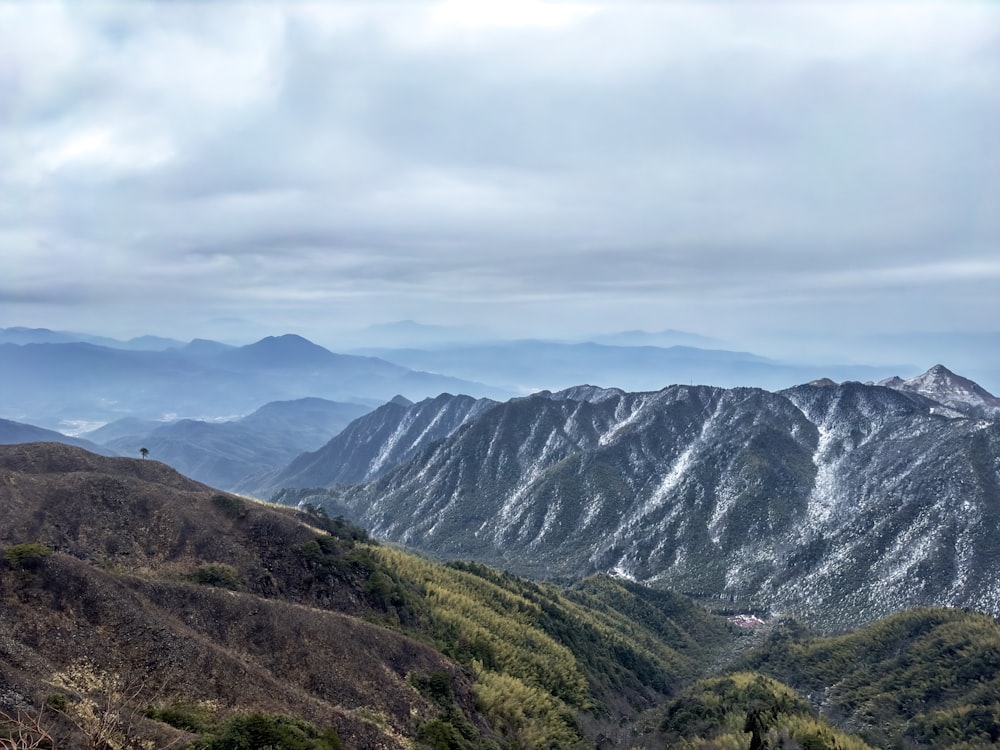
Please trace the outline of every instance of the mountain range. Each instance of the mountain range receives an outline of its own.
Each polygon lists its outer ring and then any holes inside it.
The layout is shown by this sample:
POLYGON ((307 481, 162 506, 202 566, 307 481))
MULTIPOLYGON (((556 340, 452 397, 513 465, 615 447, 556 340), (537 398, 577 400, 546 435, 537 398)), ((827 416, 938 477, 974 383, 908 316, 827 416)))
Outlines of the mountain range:
POLYGON ((159 336, 145 335, 125 340, 76 332, 51 330, 46 328, 8 327, 0 329, 0 343, 25 344, 88 343, 113 348, 133 350, 162 350, 170 348, 181 348, 185 342, 159 336))
POLYGON ((774 393, 758 389, 676 386, 641 394, 586 386, 498 402, 460 424, 444 439, 419 443, 421 429, 409 430, 418 410, 426 424, 428 403, 371 414, 394 420, 373 430, 360 421, 333 440, 364 442, 366 451, 324 450, 299 485, 344 484, 326 490, 290 489, 275 496, 281 503, 315 502, 355 520, 377 536, 450 558, 473 558, 538 578, 575 578, 603 570, 651 585, 757 605, 831 627, 845 627, 917 604, 949 604, 1000 614, 1000 557, 995 543, 1000 527, 1000 424, 989 418, 992 396, 940 366, 919 377, 883 385, 822 380, 774 393), (363 441, 357 433, 393 436, 393 444, 419 447, 411 458, 363 441), (378 457, 378 475, 370 478, 374 455, 378 457), (398 456, 398 464, 386 472, 390 456, 398 456))
MULTIPOLYGON (((507 400, 485 386, 404 367, 376 358, 337 354, 289 334, 239 348, 199 339, 177 348, 137 351, 79 342, 0 344, 0 408, 47 415, 54 422, 80 425, 127 413, 89 436, 106 450, 133 454, 142 446, 188 474, 217 486, 292 503, 309 500, 354 520, 377 535, 443 556, 473 558, 541 579, 572 579, 604 571, 647 584, 794 614, 811 622, 844 627, 917 604, 946 604, 996 610, 998 561, 992 550, 998 523, 997 417, 1000 401, 973 382, 938 365, 922 375, 865 382, 824 378, 778 390, 677 384, 647 392, 579 385, 507 400), (300 397, 254 414, 267 394, 325 390, 352 394, 340 414, 275 416, 300 397), (213 420, 161 419, 199 410, 218 415, 213 420)), ((470 367, 495 366, 497 379, 531 372, 531 358, 565 363, 567 375, 595 357, 649 355, 638 371, 651 373, 664 355, 726 367, 786 367, 752 354, 698 349, 511 342, 506 347, 450 348, 433 351, 469 355, 470 367)), ((46 438, 46 434, 7 424, 7 433, 46 438)), ((24 340, 42 333, 14 330, 24 340)))
POLYGON ((805 365, 774 360, 747 352, 733 351, 711 347, 673 344, 666 346, 650 344, 684 339, 678 335, 668 339, 669 331, 660 336, 627 332, 617 336, 601 337, 604 343, 543 341, 531 340, 448 345, 431 348, 365 348, 354 350, 359 354, 383 358, 408 368, 443 373, 470 380, 490 383, 521 395, 542 389, 557 390, 583 383, 593 383, 635 391, 659 389, 669 384, 696 383, 725 387, 752 386, 770 390, 783 388, 826 375, 837 379, 878 380, 907 369, 897 365, 879 367, 862 365, 805 365))
POLYGON ((70 446, 38 443, 0 447, 0 666, 0 741, 6 728, 61 737, 58 747, 155 746, 318 748, 421 748, 596 747, 599 737, 634 724, 640 713, 663 700, 674 680, 693 679, 738 636, 727 622, 682 597, 595 578, 571 590, 544 586, 474 565, 444 566, 373 543, 363 531, 340 520, 240 499, 191 481, 156 460, 101 457, 70 446))

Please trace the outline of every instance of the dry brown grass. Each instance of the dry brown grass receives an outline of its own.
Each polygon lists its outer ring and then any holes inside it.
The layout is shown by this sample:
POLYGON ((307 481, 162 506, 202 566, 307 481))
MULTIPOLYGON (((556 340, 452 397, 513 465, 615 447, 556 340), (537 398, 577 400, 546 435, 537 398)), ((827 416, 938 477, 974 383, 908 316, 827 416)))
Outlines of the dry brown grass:
MULTIPOLYGON (((35 716, 52 694, 65 694, 71 702, 92 699, 95 691, 69 687, 58 677, 82 662, 103 679, 135 681, 141 688, 126 701, 131 708, 197 701, 218 707, 219 714, 257 710, 295 715, 323 727, 334 727, 348 748, 405 748, 420 721, 435 717, 437 709, 409 685, 408 674, 450 673, 455 691, 474 723, 490 730, 473 708, 469 681, 460 668, 432 648, 361 618, 377 616, 363 596, 363 575, 316 578, 293 550, 316 536, 313 520, 293 510, 237 498, 239 505, 217 499, 221 493, 180 476, 158 461, 99 457, 62 444, 0 446, 0 548, 37 541, 56 551, 30 570, 0 569, 0 689, 0 695, 21 695, 25 705, 0 705, 11 715, 35 716), (229 566, 243 583, 239 592, 191 583, 188 574, 211 562, 229 566)), ((137 716, 136 731, 157 744, 178 741, 178 732, 137 716)), ((59 748, 87 745, 82 732, 75 732, 59 748)))

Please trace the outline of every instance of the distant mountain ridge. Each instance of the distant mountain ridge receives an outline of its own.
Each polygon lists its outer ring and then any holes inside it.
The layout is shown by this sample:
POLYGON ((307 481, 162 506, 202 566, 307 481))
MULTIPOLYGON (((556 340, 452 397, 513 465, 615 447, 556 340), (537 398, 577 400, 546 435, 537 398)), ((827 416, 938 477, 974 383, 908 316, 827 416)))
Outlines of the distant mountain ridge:
POLYGON ((161 423, 130 418, 109 424, 87 435, 96 439, 118 454, 135 456, 141 447, 147 448, 153 457, 168 464, 184 474, 211 486, 229 490, 250 475, 280 468, 302 453, 322 445, 354 420, 370 411, 370 407, 315 398, 305 398, 291 401, 271 402, 240 419, 218 422, 183 420, 161 423))
POLYGON ((173 339, 149 335, 135 337, 125 341, 103 336, 97 336, 81 333, 65 331, 56 331, 45 328, 9 327, 0 329, 0 343, 26 344, 47 343, 70 343, 79 342, 114 348, 137 350, 162 350, 183 345, 183 342, 173 339))
POLYGON ((643 582, 711 596, 733 597, 826 623, 850 625, 919 603, 969 606, 1000 615, 1000 555, 995 554, 1000 527, 1000 424, 978 417, 973 403, 968 416, 914 391, 869 384, 826 381, 773 393, 757 389, 674 386, 646 394, 588 387, 515 399, 492 407, 373 481, 327 491, 289 490, 279 500, 323 502, 372 529, 379 536, 449 557, 472 557, 533 577, 578 576, 605 570, 643 582))
POLYGON ((89 440, 67 436, 59 432, 31 425, 4 419, 0 419, 0 445, 8 445, 35 442, 52 442, 75 446, 102 455, 117 455, 116 451, 109 449, 89 440))
POLYGON ((674 344, 666 347, 631 343, 635 338, 626 335, 624 342, 609 343, 526 340, 466 344, 421 348, 358 348, 353 352, 378 357, 409 368, 449 374, 471 380, 492 383, 522 394, 542 389, 560 390, 586 382, 633 391, 658 390, 670 384, 708 384, 721 387, 751 386, 774 390, 828 375, 839 380, 878 380, 899 369, 856 365, 802 365, 778 361, 747 352, 674 344))
POLYGON ((56 343, 0 344, 0 379, 5 384, 0 394, 0 416, 58 429, 68 422, 108 422, 125 416, 153 419, 228 417, 247 413, 267 402, 319 396, 333 401, 364 401, 375 405, 399 393, 418 399, 446 391, 505 397, 508 393, 491 387, 443 375, 416 371, 372 357, 335 354, 296 335, 270 337, 244 347, 228 347, 207 342, 193 342, 186 347, 154 351, 134 351, 80 342, 56 343))

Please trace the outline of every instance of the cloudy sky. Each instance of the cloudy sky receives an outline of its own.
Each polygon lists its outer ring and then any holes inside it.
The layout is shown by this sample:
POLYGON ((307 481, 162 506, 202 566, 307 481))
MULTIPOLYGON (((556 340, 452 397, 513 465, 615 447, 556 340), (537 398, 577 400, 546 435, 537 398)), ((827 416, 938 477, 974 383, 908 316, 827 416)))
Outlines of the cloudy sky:
POLYGON ((321 3, 0 3, 0 326, 43 326, 126 337, 143 333, 244 342, 290 330, 335 347, 339 331, 396 320, 483 326, 505 336, 572 336, 626 329, 682 329, 741 343, 765 332, 800 332, 818 341, 873 333, 997 331, 1000 322, 1000 6, 994 3, 553 2, 539 0, 321 3))

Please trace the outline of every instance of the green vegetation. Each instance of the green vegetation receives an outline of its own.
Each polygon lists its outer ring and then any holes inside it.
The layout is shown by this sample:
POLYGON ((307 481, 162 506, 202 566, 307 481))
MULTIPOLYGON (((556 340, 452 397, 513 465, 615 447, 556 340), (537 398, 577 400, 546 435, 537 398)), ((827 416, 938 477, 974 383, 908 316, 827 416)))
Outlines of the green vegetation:
POLYGON ((8 565, 15 569, 36 569, 44 559, 55 552, 49 547, 39 542, 32 542, 13 545, 5 550, 4 557, 8 565))
POLYGON ((217 563, 208 563, 200 566, 190 575, 190 579, 196 583, 237 591, 242 590, 243 586, 235 569, 229 565, 217 563))
POLYGON ((229 517, 235 519, 239 519, 245 517, 248 512, 248 505, 247 501, 232 495, 217 494, 212 497, 213 504, 229 517))
POLYGON ((581 739, 569 720, 574 710, 589 707, 587 680, 573 653, 538 627, 536 620, 540 607, 520 592, 508 589, 466 570, 434 563, 396 549, 378 548, 378 558, 403 585, 403 591, 419 589, 427 608, 424 633, 443 652, 472 667, 475 678, 474 691, 482 709, 501 733, 522 747, 568 747, 581 739))
POLYGON ((411 675, 410 682, 419 692, 434 703, 440 710, 438 717, 420 723, 417 728, 417 737, 422 746, 434 750, 498 750, 498 745, 482 737, 480 732, 468 719, 457 702, 452 686, 451 677, 445 671, 438 671, 428 675, 411 675))
POLYGON ((481 706, 496 728, 518 748, 548 748, 557 749, 584 746, 583 736, 574 724, 573 713, 563 701, 546 691, 509 674, 481 669, 477 671, 476 695, 481 706))
MULTIPOLYGON (((394 612, 409 612, 409 630, 471 670, 477 701, 496 729, 517 747, 571 747, 583 739, 577 718, 583 711, 598 716, 612 714, 610 706, 632 711, 672 692, 677 681, 698 675, 706 656, 733 638, 723 620, 709 615, 685 598, 598 576, 571 590, 533 582, 474 563, 438 564, 395 548, 368 548, 377 562, 366 591, 379 579, 388 587, 385 596, 394 612)), ((426 729, 440 739, 448 732, 437 725, 426 729)))
POLYGON ((301 510, 310 517, 310 522, 327 532, 332 536, 344 542, 364 542, 377 545, 369 536, 365 530, 346 521, 343 516, 330 517, 322 506, 309 503, 304 503, 301 510))
POLYGON ((343 750, 343 745, 336 733, 331 729, 321 732, 313 725, 302 720, 279 714, 254 713, 235 716, 194 745, 195 750, 343 750))
POLYGON ((818 639, 791 628, 778 629, 767 645, 747 658, 744 665, 776 676, 804 694, 824 694, 823 713, 838 724, 854 730, 872 744, 883 747, 910 745, 925 747, 987 747, 1000 740, 1000 625, 992 617, 967 611, 923 608, 896 614, 850 634, 818 639))
POLYGON ((660 729, 666 746, 682 748, 714 748, 762 750, 773 748, 799 748, 803 750, 868 750, 866 744, 835 729, 817 716, 809 704, 788 687, 768 677, 751 673, 739 673, 703 680, 686 689, 663 709, 660 729))
POLYGON ((184 701, 151 707, 144 713, 147 717, 185 731, 198 734, 209 732, 216 725, 216 711, 212 705, 205 703, 195 703, 184 701))

